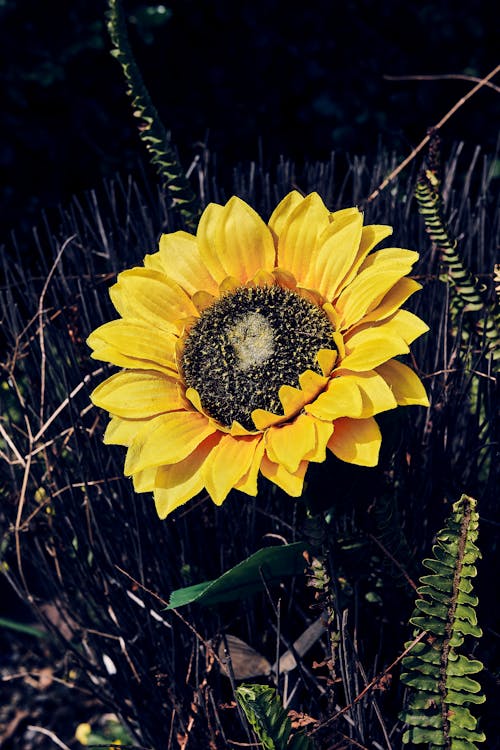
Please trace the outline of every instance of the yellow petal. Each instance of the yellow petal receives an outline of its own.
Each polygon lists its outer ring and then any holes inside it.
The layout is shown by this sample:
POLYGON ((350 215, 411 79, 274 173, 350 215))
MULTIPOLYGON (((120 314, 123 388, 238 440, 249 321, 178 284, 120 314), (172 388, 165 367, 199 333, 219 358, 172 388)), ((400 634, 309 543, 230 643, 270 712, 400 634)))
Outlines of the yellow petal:
POLYGON ((297 281, 293 274, 286 269, 278 267, 272 270, 272 274, 278 284, 282 287, 287 289, 296 290, 297 288, 297 281))
POLYGON ((153 467, 136 473, 132 477, 134 489, 136 493, 150 492, 154 490, 156 481, 157 467, 153 467))
POLYGON ((309 268, 303 281, 307 285, 319 291, 327 301, 333 300, 341 281, 350 269, 357 255, 362 234, 363 214, 357 211, 346 215, 342 222, 333 222, 328 226, 319 239, 318 250, 314 258, 314 262, 309 268))
POLYGON ((326 461, 326 450, 328 442, 332 434, 334 427, 333 423, 314 419, 314 423, 316 434, 316 446, 304 457, 307 461, 320 462, 326 461))
POLYGON ((413 264, 418 259, 418 254, 410 251, 398 251, 398 257, 394 258, 390 251, 381 250, 370 256, 368 260, 381 256, 378 261, 370 264, 366 262, 352 283, 346 287, 339 297, 335 305, 336 310, 341 313, 340 328, 344 329, 357 323, 368 312, 374 309, 381 301, 393 286, 397 282, 410 271, 413 264), (407 253, 403 258, 402 252, 407 253))
POLYGON ((383 377, 374 371, 370 371, 356 374, 357 384, 361 394, 363 405, 361 416, 364 418, 371 417, 378 413, 396 408, 397 402, 393 394, 391 389, 383 377))
POLYGON ((338 229, 348 224, 352 221, 352 217, 359 215, 359 209, 356 207, 350 207, 338 210, 337 210, 330 213, 330 222, 335 224, 338 229))
POLYGON ((144 258, 144 266, 148 269, 161 272, 165 274, 167 273, 165 268, 159 252, 156 252, 151 254, 147 254, 144 258))
POLYGON ((202 469, 204 484, 214 503, 220 505, 224 501, 231 489, 235 488, 236 484, 244 478, 249 470, 258 444, 263 439, 260 435, 256 437, 235 437, 225 434, 204 463, 202 469))
POLYGON ((416 315, 406 310, 398 310, 388 321, 384 321, 376 327, 379 331, 383 331, 384 335, 394 335, 398 334, 404 339, 407 344, 411 344, 414 340, 429 330, 429 326, 416 315))
POLYGON ((345 369, 357 372, 371 370, 391 358, 400 354, 409 353, 409 348, 397 329, 382 330, 383 326, 364 329, 345 339, 346 355, 339 366, 345 369))
MULTIPOLYGON (((303 394, 304 404, 310 402, 317 397, 319 393, 323 390, 328 382, 328 378, 323 376, 312 370, 307 370, 299 376, 299 384, 303 394)), ((284 407, 286 408, 286 404, 282 401, 284 407)))
POLYGON ((351 283, 357 274, 362 263, 376 245, 392 234, 392 227, 385 225, 367 225, 362 228, 361 238, 356 255, 347 272, 343 278, 339 278, 337 287, 332 295, 334 300, 346 286, 351 283))
POLYGON ((138 433, 144 426, 148 420, 126 420, 112 416, 104 433, 103 440, 104 444, 127 446, 128 448, 138 433))
POLYGON ((293 421, 279 427, 271 427, 266 433, 266 452, 271 461, 281 464, 291 473, 295 472, 307 454, 315 449, 317 436, 313 418, 305 414, 301 414, 293 421))
POLYGON ((324 376, 326 376, 330 374, 338 355, 336 350, 331 349, 319 349, 317 356, 317 360, 320 367, 324 376))
POLYGON ((276 284, 276 279, 271 272, 260 269, 252 278, 247 284, 248 287, 253 286, 257 287, 264 286, 272 286, 276 284))
POLYGON ((396 360, 392 359, 378 367, 377 371, 384 379, 390 387, 396 400, 399 405, 416 405, 429 406, 429 401, 424 386, 418 377, 410 368, 396 360))
POLYGON ((369 255, 364 261, 360 267, 358 274, 364 273, 366 270, 378 268, 388 270, 400 270, 404 276, 410 271, 419 258, 419 254, 411 250, 391 247, 379 250, 369 255))
POLYGON ((141 322, 145 322, 153 328, 169 332, 179 332, 179 321, 191 316, 198 317, 198 312, 187 293, 175 282, 166 277, 163 273, 145 268, 134 268, 123 272, 118 275, 117 283, 110 290, 110 296, 115 307, 122 317, 141 322))
MULTIPOLYGON (((252 411, 251 416, 257 430, 263 431, 264 430, 271 426, 287 421, 289 417, 285 415, 279 415, 260 408, 259 408, 252 411)), ((301 399, 299 396, 297 403, 300 404, 301 399)), ((282 386, 282 388, 290 388, 287 386, 282 386)), ((295 392, 298 389, 291 389, 295 392)), ((300 410, 301 406, 298 406, 298 410, 300 410)))
POLYGON ((192 300, 197 310, 201 313, 205 309, 213 304, 217 298, 211 294, 207 292, 203 291, 198 291, 193 294, 192 300))
POLYGON ((258 478, 260 467, 264 453, 265 446, 263 438, 257 443, 250 467, 245 476, 235 484, 235 488, 244 493, 254 497, 257 495, 258 489, 258 478))
POLYGON ((271 462, 264 453, 261 465, 261 472, 265 477, 285 491, 289 495, 293 497, 299 497, 302 493, 304 477, 308 465, 308 461, 302 461, 295 473, 291 473, 282 465, 271 462))
MULTIPOLYGON (((230 427, 225 427, 217 423, 217 429, 224 433, 228 433, 234 436, 251 435, 256 433, 248 430, 240 424, 237 420, 234 419, 230 427)), ((214 421, 205 411, 202 405, 199 393, 196 389, 190 387, 185 390, 185 395, 188 401, 190 401, 197 411, 204 414, 214 422, 214 421)))
POLYGON ((347 416, 352 417, 361 417, 363 409, 362 397, 357 382, 357 378, 353 375, 347 375, 333 378, 329 383, 325 392, 321 393, 314 402, 305 406, 305 411, 319 419, 326 420, 332 420, 347 416))
POLYGON ((263 409, 255 409, 251 415, 255 425, 258 430, 263 430, 271 426, 288 420, 295 415, 308 403, 314 400, 317 396, 325 387, 329 379, 311 370, 307 370, 299 376, 299 389, 285 384, 280 387, 278 393, 284 411, 284 415, 278 415, 263 409))
POLYGON ((146 371, 129 370, 115 374, 100 384, 91 394, 91 399, 95 405, 104 409, 116 416, 132 419, 151 417, 158 414, 183 408, 184 402, 178 381, 158 373, 146 371))
POLYGON ((354 373, 346 373, 341 370, 336 371, 336 376, 330 382, 326 391, 320 395, 315 402, 305 407, 306 412, 324 420, 335 420, 341 417, 362 418, 370 417, 376 414, 396 407, 397 403, 390 388, 383 378, 377 372, 373 371, 354 373))
POLYGON ((277 464, 281 464, 292 474, 297 471, 302 461, 313 461, 320 462, 325 460, 326 446, 333 430, 333 424, 329 422, 322 422, 307 414, 300 414, 294 422, 269 429, 266 434, 266 451, 270 460, 277 464))
POLYGON ((222 430, 228 433, 233 436, 245 436, 256 435, 255 430, 249 430, 242 425, 241 423, 236 420, 233 420, 229 428, 225 427, 221 427, 222 430))
POLYGON ((338 356, 336 362, 338 358, 342 359, 345 357, 346 353, 344 339, 343 335, 339 332, 335 332, 333 335, 334 342, 337 349, 338 356))
MULTIPOLYGON (((289 270, 297 280, 307 286, 306 280, 311 267, 315 267, 314 258, 318 241, 321 234, 330 224, 328 210, 317 193, 311 193, 297 205, 288 217, 281 230, 278 243, 278 265, 289 270)), ((311 283, 312 288, 318 288, 315 283, 311 283)))
POLYGON ((329 379, 313 371, 307 370, 299 376, 299 382, 300 388, 296 388, 288 385, 281 386, 278 393, 286 417, 293 416, 301 410, 305 404, 309 403, 322 391, 329 379))
POLYGON ((158 467, 156 476, 154 496, 157 513, 162 520, 170 513, 178 507, 194 497, 203 489, 204 484, 201 469, 207 457, 222 437, 220 433, 215 433, 202 442, 191 454, 182 461, 166 466, 158 467))
POLYGON ((172 464, 185 458, 206 438, 217 430, 214 425, 203 415, 193 411, 179 411, 160 415, 150 420, 135 437, 127 452, 124 473, 129 475, 150 467, 166 464, 172 464))
POLYGON ((219 286, 219 297, 226 293, 230 293, 238 289, 242 285, 240 280, 233 276, 227 276, 222 281, 219 286))
POLYGON ((422 288, 422 285, 410 278, 404 278, 398 280, 381 301, 379 305, 370 312, 366 314, 360 322, 361 325, 372 322, 380 321, 394 314, 411 295, 422 288))
POLYGON ((269 220, 268 224, 274 236, 278 238, 294 210, 305 198, 297 191, 292 191, 285 196, 274 210, 269 220))
POLYGON ((336 457, 346 462, 364 466, 377 466, 381 440, 381 434, 377 424, 373 418, 359 419, 342 418, 335 421, 334 426, 334 431, 328 443, 328 447, 336 457))
MULTIPOLYGON (((191 295, 200 289, 213 294, 217 294, 217 284, 203 263, 196 237, 184 231, 178 231, 173 233, 163 234, 160 239, 158 255, 161 261, 163 271, 191 295)), ((153 256, 145 256, 150 259, 153 256)))
POLYGON ((192 387, 188 387, 185 392, 186 397, 193 405, 198 412, 205 413, 201 403, 201 399, 198 391, 192 387))
POLYGON ((151 369, 177 373, 176 350, 177 337, 173 334, 162 330, 157 330, 143 323, 131 322, 120 319, 106 323, 91 333, 87 340, 87 344, 94 349, 92 358, 133 369, 151 369))
POLYGON ((335 332, 340 328, 340 315, 335 309, 331 303, 327 302, 322 305, 323 310, 327 316, 335 332))
POLYGON ((270 270, 274 267, 275 253, 274 244, 271 233, 268 227, 254 210, 242 200, 236 197, 232 197, 225 206, 217 225, 216 234, 216 252, 220 263, 225 272, 224 277, 233 276, 242 283, 248 282, 260 269, 270 270))
POLYGON ((219 259, 216 247, 216 235, 217 227, 223 213, 224 207, 218 204, 210 203, 203 212, 199 222, 197 233, 197 239, 199 250, 203 265, 207 270, 212 278, 219 284, 227 275, 219 259))

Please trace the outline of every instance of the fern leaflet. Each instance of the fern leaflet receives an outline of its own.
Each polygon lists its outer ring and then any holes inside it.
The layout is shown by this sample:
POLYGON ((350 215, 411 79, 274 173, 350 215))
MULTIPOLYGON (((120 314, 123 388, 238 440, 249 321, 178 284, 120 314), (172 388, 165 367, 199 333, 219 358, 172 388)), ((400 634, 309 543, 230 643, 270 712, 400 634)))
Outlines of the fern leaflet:
POLYGON ((415 187, 415 196, 428 233, 432 241, 441 253, 441 260, 445 264, 454 294, 451 306, 452 317, 456 317, 460 312, 483 312, 483 316, 477 325, 477 332, 484 337, 488 348, 495 360, 500 357, 500 339, 499 326, 500 318, 497 304, 490 305, 486 299, 477 279, 464 264, 459 253, 456 240, 452 239, 441 214, 441 195, 439 191, 440 182, 435 169, 427 169, 420 176, 415 187))
POLYGON ((248 721, 254 730, 264 750, 314 750, 312 742, 304 733, 298 732, 291 738, 291 722, 283 706, 275 688, 266 685, 256 684, 242 684, 236 690, 236 697, 248 721))
POLYGON ((453 505, 452 513, 445 527, 438 535, 432 558, 422 561, 431 574, 422 576, 414 611, 410 621, 415 627, 414 636, 427 630, 427 638, 417 643, 402 661, 402 682, 414 689, 407 708, 400 716, 409 726, 402 738, 404 743, 429 743, 431 750, 476 750, 476 743, 485 741, 485 735, 477 729, 477 720, 471 713, 467 704, 482 703, 485 699, 479 683, 471 676, 481 671, 482 663, 458 652, 466 634, 478 638, 483 634, 477 624, 475 608, 478 602, 472 591, 472 579, 476 574, 475 562, 481 555, 475 543, 478 535, 478 517, 475 500, 463 494, 459 501, 453 505))
POLYGON ((133 113, 139 120, 139 134, 149 153, 151 162, 156 169, 163 187, 168 190, 176 207, 183 218, 187 229, 195 229, 199 218, 198 200, 182 169, 175 149, 171 143, 169 135, 162 124, 158 112, 152 103, 138 67, 135 61, 129 44, 125 19, 119 0, 109 0, 108 29, 113 46, 112 54, 120 64, 127 83, 127 93, 132 99, 133 113))

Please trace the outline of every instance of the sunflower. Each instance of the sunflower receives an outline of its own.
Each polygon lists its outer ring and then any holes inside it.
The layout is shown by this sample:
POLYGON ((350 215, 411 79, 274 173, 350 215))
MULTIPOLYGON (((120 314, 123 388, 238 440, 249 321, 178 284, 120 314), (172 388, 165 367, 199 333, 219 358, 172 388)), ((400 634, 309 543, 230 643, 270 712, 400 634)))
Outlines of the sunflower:
POLYGON ((233 196, 224 206, 210 203, 202 214, 196 236, 182 231, 162 235, 158 252, 145 257, 143 266, 121 272, 109 293, 120 318, 102 325, 87 339, 95 358, 124 368, 100 384, 91 395, 93 403, 111 413, 103 442, 127 447, 124 474, 132 477, 136 492, 153 492, 158 513, 161 519, 204 489, 218 506, 233 488, 255 497, 259 473, 294 497, 300 496, 308 463, 325 461, 327 448, 342 461, 370 467, 377 464, 382 435, 373 416, 401 405, 428 405, 427 395, 417 375, 394 357, 408 353, 411 342, 429 329, 415 314, 399 308, 421 285, 407 276, 419 254, 400 248, 372 249, 393 232, 390 226, 363 224, 363 215, 356 207, 330 213, 316 192, 304 197, 294 190, 275 209, 267 225, 243 200, 233 196))

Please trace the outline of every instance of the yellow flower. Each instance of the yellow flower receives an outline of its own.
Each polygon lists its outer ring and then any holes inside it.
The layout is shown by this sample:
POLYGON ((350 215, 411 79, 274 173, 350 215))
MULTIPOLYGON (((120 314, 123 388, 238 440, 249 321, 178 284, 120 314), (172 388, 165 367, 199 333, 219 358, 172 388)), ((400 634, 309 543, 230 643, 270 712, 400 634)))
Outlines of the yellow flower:
POLYGON ((89 736, 92 730, 90 723, 82 723, 77 726, 74 736, 79 743, 83 745, 87 745, 89 736))
POLYGON ((393 232, 389 226, 363 226, 363 215, 356 207, 330 213, 316 192, 304 197, 294 190, 279 203, 267 225, 249 205, 234 196, 225 206, 210 204, 202 214, 196 236, 180 231, 161 236, 159 252, 145 257, 144 266, 122 272, 109 294, 121 318, 101 326, 87 339, 95 358, 123 367, 92 392, 92 402, 112 415, 103 442, 126 446, 125 474, 132 477, 137 492, 153 491, 158 513, 161 518, 205 489, 218 506, 233 487, 255 497, 259 472, 292 496, 300 496, 308 463, 325 461, 326 448, 345 462, 367 466, 377 465, 381 434, 373 415, 403 405, 429 405, 422 383, 411 369, 393 358, 408 353, 411 342, 429 329, 417 316, 399 308, 421 286, 407 276, 419 255, 411 250, 388 248, 372 252, 374 246, 393 232))

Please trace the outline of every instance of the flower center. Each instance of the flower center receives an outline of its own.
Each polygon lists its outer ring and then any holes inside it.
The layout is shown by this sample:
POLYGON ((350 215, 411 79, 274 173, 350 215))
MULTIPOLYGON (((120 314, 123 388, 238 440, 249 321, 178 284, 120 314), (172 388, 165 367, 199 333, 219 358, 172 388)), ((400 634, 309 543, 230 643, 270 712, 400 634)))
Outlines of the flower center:
POLYGON ((203 312, 186 337, 181 367, 186 385, 197 389, 204 411, 227 428, 236 420, 249 430, 256 430, 251 415, 254 409, 261 408, 277 414, 284 414, 278 393, 282 385, 299 386, 299 377, 307 368, 322 373, 316 358, 321 348, 335 349, 332 326, 326 314, 318 307, 294 292, 277 286, 249 288, 243 287, 223 296, 203 312))

